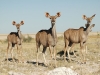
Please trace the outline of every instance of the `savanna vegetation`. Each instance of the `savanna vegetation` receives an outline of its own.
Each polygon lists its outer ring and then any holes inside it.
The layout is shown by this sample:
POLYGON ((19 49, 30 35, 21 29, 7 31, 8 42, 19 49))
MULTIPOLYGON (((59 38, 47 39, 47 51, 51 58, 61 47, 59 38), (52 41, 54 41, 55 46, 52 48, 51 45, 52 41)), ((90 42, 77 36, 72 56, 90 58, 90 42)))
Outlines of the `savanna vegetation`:
MULTIPOLYGON (((45 75, 45 73, 46 73, 50 70, 54 69, 55 68, 54 65, 54 61, 52 61, 51 62, 50 57, 51 59, 49 49, 47 49, 46 53, 46 57, 47 61, 49 64, 50 65, 46 66, 42 63, 44 62, 43 58, 42 53, 40 53, 39 58, 39 65, 37 68, 36 63, 36 47, 35 38, 34 38, 29 35, 26 36, 28 37, 24 37, 23 43, 22 56, 24 61, 23 63, 19 63, 10 61, 8 62, 8 66, 7 64, 5 59, 6 59, 7 42, 6 38, 5 40, 0 40, 0 60, 1 58, 0 63, 0 75, 8 75, 8 74, 10 71, 22 73, 26 75, 45 75)), ((75 56, 71 53, 71 57, 72 61, 70 63, 67 59, 65 63, 63 57, 63 56, 62 57, 61 54, 57 54, 57 67, 61 67, 63 66, 72 68, 72 69, 81 75, 99 75, 100 73, 100 34, 98 33, 95 35, 89 35, 87 42, 87 46, 88 48, 86 56, 87 63, 86 64, 82 64, 80 63, 81 59, 80 58, 81 54, 80 53, 80 49, 79 44, 76 44, 73 49, 74 49, 77 57, 73 57, 75 56)), ((58 36, 58 42, 56 47, 57 53, 64 50, 63 49, 64 47, 63 33, 61 36, 58 36)), ((15 46, 14 53, 14 57, 17 59, 18 58, 17 49, 15 46)), ((9 53, 9 58, 11 58, 10 51, 9 53)), ((39 52, 42 52, 42 47, 41 45, 41 51, 39 52)), ((63 52, 62 53, 62 55, 63 55, 63 52)))

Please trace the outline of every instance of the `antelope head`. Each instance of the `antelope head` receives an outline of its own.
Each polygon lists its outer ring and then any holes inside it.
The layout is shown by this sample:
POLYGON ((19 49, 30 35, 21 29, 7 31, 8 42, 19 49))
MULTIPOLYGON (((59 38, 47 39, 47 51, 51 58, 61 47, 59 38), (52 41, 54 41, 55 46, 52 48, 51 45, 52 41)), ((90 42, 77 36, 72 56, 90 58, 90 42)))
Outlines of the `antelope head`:
POLYGON ((88 25, 89 24, 90 24, 92 20, 95 16, 97 14, 95 14, 90 17, 88 17, 85 15, 82 16, 84 20, 86 20, 88 25))
POLYGON ((54 16, 50 16, 50 15, 47 11, 45 15, 45 16, 51 20, 51 24, 54 25, 55 25, 56 19, 57 18, 61 16, 60 12, 59 12, 54 16))
POLYGON ((12 24, 15 25, 18 31, 20 30, 20 26, 24 24, 24 21, 19 22, 21 23, 17 23, 14 21, 13 20, 12 24))

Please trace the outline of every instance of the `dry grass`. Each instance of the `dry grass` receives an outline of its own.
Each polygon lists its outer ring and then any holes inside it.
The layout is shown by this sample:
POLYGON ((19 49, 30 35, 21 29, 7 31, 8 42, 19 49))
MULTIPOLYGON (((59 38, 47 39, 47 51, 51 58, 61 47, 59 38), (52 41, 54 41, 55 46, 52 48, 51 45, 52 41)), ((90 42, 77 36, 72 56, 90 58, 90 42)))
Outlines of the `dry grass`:
MULTIPOLYGON (((36 49, 35 40, 34 38, 31 42, 27 43, 24 42, 23 45, 23 56, 25 63, 14 63, 9 61, 9 63, 7 66, 6 61, 4 61, 6 57, 6 53, 7 43, 2 41, 4 43, 0 43, 0 60, 1 58, 0 63, 1 61, 0 66, 0 75, 8 75, 8 73, 9 71, 18 72, 22 73, 26 75, 44 75, 44 73, 50 71, 48 70, 54 69, 54 65, 52 60, 51 62, 50 59, 50 53, 48 49, 47 48, 46 54, 46 58, 48 63, 50 61, 53 65, 51 66, 45 67, 43 64, 43 58, 41 53, 39 56, 39 67, 36 67, 36 49)), ((80 56, 81 56, 80 52, 79 48, 80 50, 79 44, 76 44, 74 48, 76 52, 77 57, 76 58, 72 55, 71 54, 72 61, 70 62, 66 61, 65 63, 62 57, 59 56, 61 55, 57 55, 57 66, 59 67, 66 66, 64 67, 69 67, 76 71, 77 72, 81 75, 100 75, 100 48, 99 46, 100 42, 100 35, 90 35, 87 41, 88 53, 86 55, 87 63, 85 64, 80 64, 80 56)), ((58 37, 58 39, 57 48, 56 46, 57 52, 58 52, 62 50, 63 50, 64 46, 64 42, 62 34, 58 37)), ((18 57, 18 56, 16 48, 14 50, 14 55, 17 59, 18 57)), ((39 52, 42 52, 42 47, 41 45, 41 51, 39 52)), ((10 53, 9 56, 10 58, 10 53)))

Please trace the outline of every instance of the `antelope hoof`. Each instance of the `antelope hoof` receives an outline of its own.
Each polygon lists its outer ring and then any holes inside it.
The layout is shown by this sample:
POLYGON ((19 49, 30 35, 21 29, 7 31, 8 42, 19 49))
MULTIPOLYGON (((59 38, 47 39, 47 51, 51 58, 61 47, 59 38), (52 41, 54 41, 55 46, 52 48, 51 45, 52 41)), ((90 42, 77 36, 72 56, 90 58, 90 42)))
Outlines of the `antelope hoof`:
POLYGON ((57 65, 55 65, 54 68, 57 68, 57 65))
POLYGON ((36 63, 37 68, 38 67, 38 63, 36 63))
POLYGON ((69 64, 71 61, 72 60, 68 60, 69 64))
POLYGON ((86 64, 86 61, 84 61, 83 64, 86 64))
POLYGON ((74 55, 74 59, 75 58, 78 56, 74 55))
POLYGON ((48 66, 48 64, 46 63, 43 64, 46 66, 48 66))
POLYGON ((81 64, 86 64, 86 60, 85 62, 81 62, 81 64))

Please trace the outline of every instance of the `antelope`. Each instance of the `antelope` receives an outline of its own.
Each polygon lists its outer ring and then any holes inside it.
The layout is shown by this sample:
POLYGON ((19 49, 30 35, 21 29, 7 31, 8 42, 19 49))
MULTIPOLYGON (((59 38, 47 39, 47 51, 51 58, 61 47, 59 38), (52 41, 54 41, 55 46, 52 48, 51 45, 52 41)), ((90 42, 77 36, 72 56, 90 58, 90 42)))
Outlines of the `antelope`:
POLYGON ((17 31, 18 32, 11 32, 7 37, 8 44, 7 51, 7 64, 8 62, 8 52, 10 45, 11 47, 11 51, 10 49, 12 59, 14 62, 13 51, 14 48, 16 44, 17 47, 17 53, 20 53, 22 57, 22 52, 21 54, 19 49, 18 51, 18 47, 20 44, 20 48, 22 48, 22 44, 23 38, 22 34, 20 30, 20 26, 24 24, 24 21, 22 21, 19 23, 17 24, 14 20, 12 23, 15 27, 16 25, 17 31))
POLYGON ((56 66, 56 52, 55 47, 57 43, 57 36, 55 22, 56 24, 56 18, 60 17, 60 12, 59 12, 54 16, 50 16, 50 15, 47 11, 45 15, 45 16, 51 20, 51 28, 47 30, 40 30, 36 35, 36 40, 37 54, 37 59, 36 57, 37 65, 38 67, 38 57, 41 43, 43 47, 43 49, 42 53, 43 53, 44 62, 47 66, 47 63, 45 57, 45 52, 48 46, 49 48, 49 50, 51 55, 51 59, 52 59, 54 55, 55 63, 56 66), (53 46, 53 53, 52 55, 52 50, 51 49, 53 46))
POLYGON ((64 60, 67 60, 65 59, 66 53, 66 49, 67 51, 69 60, 71 61, 70 57, 69 52, 71 48, 74 43, 80 43, 80 50, 82 55, 83 61, 83 63, 86 63, 85 58, 85 54, 84 56, 83 51, 85 51, 85 44, 87 40, 89 32, 91 31, 91 28, 95 26, 95 24, 89 25, 91 24, 85 24, 86 28, 84 31, 84 27, 80 27, 79 29, 69 29, 64 32, 64 40, 65 44, 64 51, 64 60))
POLYGON ((88 21, 87 22, 87 24, 91 24, 92 20, 95 16, 97 14, 95 14, 90 17, 88 17, 85 15, 82 16, 84 20, 88 21))
MULTIPOLYGON (((91 24, 92 20, 95 16, 96 14, 95 14, 90 17, 85 16, 87 15, 83 15, 82 18, 87 21, 87 24, 91 24)), ((74 55, 76 58, 76 55, 73 48, 75 44, 76 43, 74 43, 71 48, 74 55)), ((86 31, 86 30, 88 26, 87 25, 85 29, 84 27, 84 31, 86 31)), ((85 46, 86 50, 85 48, 86 51, 85 51, 87 54, 87 46, 85 46)))

